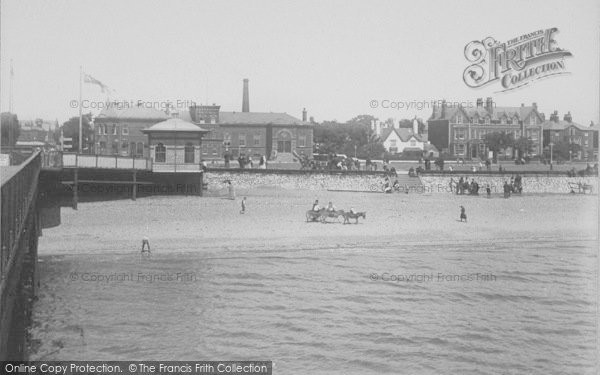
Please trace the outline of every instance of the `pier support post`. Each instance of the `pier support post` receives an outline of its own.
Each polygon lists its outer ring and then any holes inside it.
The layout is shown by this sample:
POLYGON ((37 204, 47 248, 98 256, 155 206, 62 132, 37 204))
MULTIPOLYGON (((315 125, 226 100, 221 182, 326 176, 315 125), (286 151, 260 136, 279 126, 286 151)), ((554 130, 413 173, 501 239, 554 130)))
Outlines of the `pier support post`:
POLYGON ((78 200, 78 168, 75 168, 74 171, 74 175, 73 194, 73 209, 77 210, 78 200))

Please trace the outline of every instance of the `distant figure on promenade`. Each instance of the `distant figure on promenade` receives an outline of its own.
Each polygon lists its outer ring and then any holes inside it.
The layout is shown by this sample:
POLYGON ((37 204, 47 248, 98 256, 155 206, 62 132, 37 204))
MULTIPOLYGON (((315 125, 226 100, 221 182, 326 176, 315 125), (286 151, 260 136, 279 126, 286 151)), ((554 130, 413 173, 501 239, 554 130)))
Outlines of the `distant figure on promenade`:
POLYGON ((485 162, 486 168, 489 171, 491 171, 491 161, 488 159, 487 158, 485 162))
POLYGON ((459 179, 456 193, 462 195, 464 192, 464 180, 462 176, 459 179))
POLYGON ((147 252, 150 256, 151 252, 149 241, 149 238, 146 236, 144 236, 142 240, 142 247, 141 252, 142 256, 145 252, 147 252), (147 246, 147 250, 146 251, 146 246, 147 246))
POLYGON ((328 204, 327 208, 326 209, 328 212, 332 212, 336 210, 335 206, 333 205, 331 201, 328 204))
POLYGON ((491 189, 489 184, 487 184, 486 189, 487 197, 490 198, 491 196, 491 189))
POLYGON ((229 168, 230 166, 230 157, 229 153, 226 153, 224 156, 224 158, 225 168, 229 168))
POLYGON ((372 162, 370 158, 371 157, 367 157, 365 164, 365 167, 367 171, 371 171, 372 169, 372 162))
POLYGON ((235 200, 235 191, 233 185, 230 180, 227 180, 228 186, 229 199, 234 200, 235 200))
POLYGON ((266 157, 263 155, 262 154, 259 160, 259 169, 266 169, 266 157))
POLYGON ((449 183, 450 192, 453 193, 454 191, 454 186, 455 182, 452 176, 451 179, 449 183))
POLYGON ((241 202, 241 209, 240 214, 245 214, 246 210, 246 197, 243 197, 242 201, 241 202))
POLYGON ((253 167, 253 161, 251 156, 249 156, 248 159, 247 163, 249 164, 251 170, 253 167))
POLYGON ((464 206, 460 206, 460 220, 462 223, 464 219, 464 222, 467 222, 467 217, 466 212, 464 206))

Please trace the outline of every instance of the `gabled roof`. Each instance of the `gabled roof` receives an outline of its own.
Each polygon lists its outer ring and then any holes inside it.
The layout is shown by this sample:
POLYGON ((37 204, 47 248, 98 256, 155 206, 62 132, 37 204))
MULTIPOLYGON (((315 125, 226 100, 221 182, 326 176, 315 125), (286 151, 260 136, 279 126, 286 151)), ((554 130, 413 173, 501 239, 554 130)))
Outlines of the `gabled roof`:
POLYGON ((145 133, 150 132, 182 132, 205 133, 209 130, 204 129, 199 126, 189 122, 183 120, 178 118, 171 118, 167 120, 156 124, 147 129, 141 130, 145 133))
POLYGON ((279 125, 299 125, 308 126, 312 124, 301 120, 285 113, 261 112, 219 112, 219 124, 224 125, 264 125, 268 124, 279 125))
POLYGON ((389 136, 394 132, 403 142, 408 142, 413 136, 417 141, 424 142, 419 134, 413 134, 412 129, 406 128, 382 128, 381 139, 385 142, 389 136))
POLYGON ((454 106, 452 107, 446 107, 444 117, 440 108, 436 106, 433 111, 429 120, 448 120, 454 117, 459 110, 459 109, 470 118, 477 116, 480 118, 484 118, 488 116, 493 120, 499 120, 504 116, 510 118, 514 118, 516 117, 522 120, 526 119, 533 112, 537 112, 534 106, 503 107, 493 106, 491 113, 486 110, 485 107, 472 107, 466 108, 454 106))
POLYGON ((165 120, 170 117, 165 112, 152 108, 148 108, 140 106, 125 107, 127 106, 120 107, 115 105, 104 109, 96 116, 95 120, 109 119, 132 120, 165 120))
POLYGON ((542 123, 543 130, 563 130, 573 126, 578 129, 584 131, 595 130, 599 130, 591 127, 584 126, 577 123, 570 121, 560 120, 556 122, 551 120, 547 120, 542 123))

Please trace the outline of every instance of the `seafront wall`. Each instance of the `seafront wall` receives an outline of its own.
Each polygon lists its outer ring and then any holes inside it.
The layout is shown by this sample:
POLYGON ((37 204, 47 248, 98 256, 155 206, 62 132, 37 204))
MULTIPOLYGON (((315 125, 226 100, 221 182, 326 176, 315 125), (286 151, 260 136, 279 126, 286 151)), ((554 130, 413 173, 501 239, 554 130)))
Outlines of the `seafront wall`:
MULTIPOLYGON (((523 193, 569 193, 571 190, 570 185, 581 183, 592 186, 592 194, 598 194, 598 177, 577 177, 555 176, 537 176, 522 176, 523 193)), ((421 176, 424 191, 434 193, 451 193, 450 185, 451 179, 456 183, 461 177, 457 175, 455 176, 421 176)), ((504 181, 510 181, 510 175, 464 175, 470 183, 472 178, 480 185, 480 194, 485 194, 486 185, 490 185, 492 193, 503 193, 504 181)), ((579 190, 575 189, 576 193, 579 190)))
MULTIPOLYGON (((246 171, 240 171, 210 170, 205 173, 204 182, 208 184, 208 191, 222 191, 226 186, 225 181, 230 180, 236 189, 250 189, 260 187, 277 187, 290 190, 296 189, 317 191, 324 190, 373 191, 382 191, 384 178, 383 174, 319 173, 290 173, 290 171, 261 171, 257 174, 254 170, 246 171)), ((598 194, 598 177, 570 177, 558 175, 551 176, 543 175, 523 175, 523 193, 570 193, 569 183, 580 183, 592 186, 592 194, 598 194)), ((401 186, 400 192, 418 193, 447 194, 451 193, 450 186, 451 179, 458 181, 460 175, 426 175, 419 178, 409 177, 405 174, 399 174, 398 179, 401 186)), ((489 184, 493 193, 503 193, 503 183, 510 180, 510 175, 496 175, 473 174, 464 176, 471 182, 472 177, 480 186, 480 193, 485 193, 485 187, 489 184)))
MULTIPOLYGON (((208 191, 221 190, 226 186, 225 181, 230 180, 236 189, 247 189, 259 187, 278 187, 290 190, 296 189, 317 191, 326 190, 382 191, 384 176, 381 174, 333 174, 311 173, 302 174, 273 171, 273 173, 260 173, 236 171, 237 172, 221 171, 210 171, 205 173, 204 182, 208 184, 208 191)), ((419 178, 411 178, 409 185, 420 185, 419 178)), ((410 178, 405 176, 406 179, 410 178)))

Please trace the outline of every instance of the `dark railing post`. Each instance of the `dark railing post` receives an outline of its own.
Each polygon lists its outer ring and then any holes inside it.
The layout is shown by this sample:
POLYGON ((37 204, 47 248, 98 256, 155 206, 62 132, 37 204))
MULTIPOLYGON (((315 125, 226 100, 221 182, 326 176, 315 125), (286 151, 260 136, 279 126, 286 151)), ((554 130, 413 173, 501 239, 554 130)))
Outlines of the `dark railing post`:
POLYGON ((133 183, 132 196, 132 200, 134 200, 135 202, 137 195, 137 172, 134 167, 133 172, 133 183))
POLYGON ((74 170, 73 192, 73 199, 72 206, 73 204, 73 209, 77 210, 78 200, 78 170, 77 166, 74 170))

